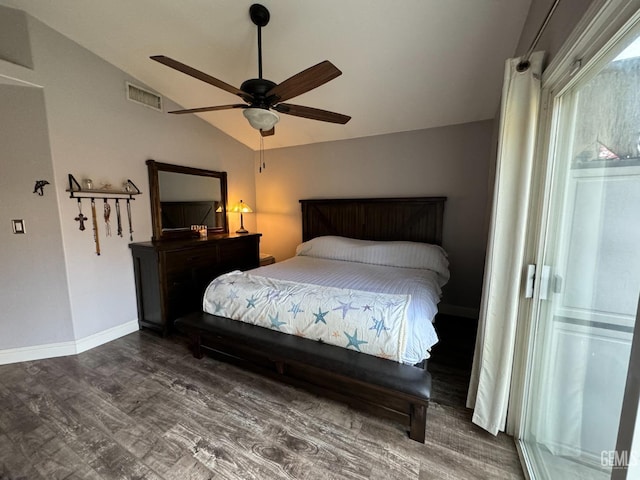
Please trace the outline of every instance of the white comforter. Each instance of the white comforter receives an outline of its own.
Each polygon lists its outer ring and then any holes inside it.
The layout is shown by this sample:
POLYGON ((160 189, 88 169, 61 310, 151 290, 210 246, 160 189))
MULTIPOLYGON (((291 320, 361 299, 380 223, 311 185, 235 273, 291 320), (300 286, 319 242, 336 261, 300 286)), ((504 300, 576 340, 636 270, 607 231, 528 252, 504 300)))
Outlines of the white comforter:
POLYGON ((377 356, 402 362, 406 341, 407 310, 410 300, 410 295, 383 294, 342 288, 305 284, 234 271, 216 278, 208 287, 204 295, 203 311, 260 326, 377 356))
POLYGON ((415 364, 429 357, 429 349, 438 342, 438 338, 432 323, 436 313, 441 293, 442 273, 430 269, 400 267, 336 260, 299 255, 290 259, 247 272, 253 275, 304 283, 378 293, 410 295, 410 300, 407 312, 406 341, 405 349, 401 356, 401 362, 415 364))

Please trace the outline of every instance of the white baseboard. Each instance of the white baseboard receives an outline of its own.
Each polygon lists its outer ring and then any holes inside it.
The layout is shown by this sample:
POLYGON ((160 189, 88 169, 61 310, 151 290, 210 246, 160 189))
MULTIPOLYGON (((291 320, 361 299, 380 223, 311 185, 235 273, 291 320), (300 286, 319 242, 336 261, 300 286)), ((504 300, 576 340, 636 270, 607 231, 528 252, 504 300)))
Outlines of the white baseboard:
POLYGON ((442 304, 442 303, 438 305, 438 311, 443 314, 472 319, 478 320, 479 316, 479 309, 448 304, 442 304))
POLYGON ((76 341, 76 353, 81 353, 101 345, 109 342, 138 330, 139 328, 137 319, 132 321, 125 323, 83 338, 76 341))
POLYGON ((66 342, 26 347, 24 347, 0 350, 0 365, 50 358, 72 355, 76 353, 75 341, 66 342))
POLYGON ((0 365, 51 358, 78 354, 114 340, 138 330, 138 324, 137 319, 120 325, 74 341, 0 350, 0 365))

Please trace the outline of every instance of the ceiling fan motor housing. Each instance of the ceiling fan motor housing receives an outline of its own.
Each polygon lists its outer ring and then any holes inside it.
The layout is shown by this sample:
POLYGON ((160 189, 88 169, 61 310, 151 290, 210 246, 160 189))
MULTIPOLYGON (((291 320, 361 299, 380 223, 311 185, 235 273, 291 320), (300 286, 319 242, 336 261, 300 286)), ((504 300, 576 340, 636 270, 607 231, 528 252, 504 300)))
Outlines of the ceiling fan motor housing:
POLYGON ((264 108, 268 108, 273 104, 275 99, 273 96, 267 97, 268 92, 277 85, 277 84, 269 80, 263 79, 250 79, 243 82, 240 88, 243 91, 251 94, 254 100, 251 105, 253 107, 264 108))

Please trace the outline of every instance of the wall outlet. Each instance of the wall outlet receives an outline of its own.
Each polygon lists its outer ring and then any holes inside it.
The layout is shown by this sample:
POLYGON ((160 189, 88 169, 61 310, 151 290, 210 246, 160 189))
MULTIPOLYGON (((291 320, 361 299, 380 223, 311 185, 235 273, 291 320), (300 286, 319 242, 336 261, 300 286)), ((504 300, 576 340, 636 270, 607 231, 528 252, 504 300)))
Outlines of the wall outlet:
POLYGON ((25 231, 24 220, 20 219, 13 219, 12 221, 13 233, 16 234, 25 234, 25 231))

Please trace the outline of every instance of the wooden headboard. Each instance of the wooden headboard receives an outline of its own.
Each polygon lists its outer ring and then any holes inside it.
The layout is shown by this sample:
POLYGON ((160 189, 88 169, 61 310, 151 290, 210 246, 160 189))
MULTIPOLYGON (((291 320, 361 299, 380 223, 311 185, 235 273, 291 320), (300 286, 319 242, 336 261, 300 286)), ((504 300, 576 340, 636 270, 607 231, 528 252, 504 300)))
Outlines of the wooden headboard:
POLYGON ((324 235, 334 235, 359 239, 383 241, 404 240, 442 245, 442 231, 445 197, 415 197, 413 198, 374 198, 352 199, 316 199, 300 200, 302 211, 302 224, 303 242, 324 235))

